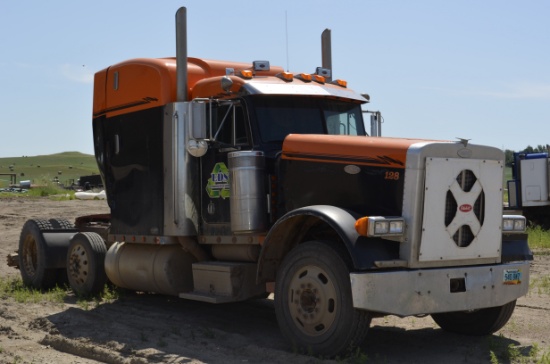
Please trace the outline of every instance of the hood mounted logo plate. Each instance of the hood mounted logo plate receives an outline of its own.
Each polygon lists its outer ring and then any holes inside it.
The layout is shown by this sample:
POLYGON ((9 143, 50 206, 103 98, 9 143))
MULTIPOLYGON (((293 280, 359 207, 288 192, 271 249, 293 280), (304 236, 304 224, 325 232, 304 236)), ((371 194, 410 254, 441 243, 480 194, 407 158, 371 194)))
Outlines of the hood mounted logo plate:
POLYGON ((461 204, 463 205, 459 206, 459 210, 462 212, 466 213, 472 211, 473 208, 472 205, 468 204, 461 204))

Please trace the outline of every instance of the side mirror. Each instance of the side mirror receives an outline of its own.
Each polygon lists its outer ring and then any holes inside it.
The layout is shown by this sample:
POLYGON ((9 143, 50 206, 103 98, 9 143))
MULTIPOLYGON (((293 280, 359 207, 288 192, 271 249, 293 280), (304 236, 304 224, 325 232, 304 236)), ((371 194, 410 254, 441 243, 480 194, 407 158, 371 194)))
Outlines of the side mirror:
POLYGON ((189 135, 190 139, 200 140, 201 139, 207 139, 206 125, 207 125, 206 109, 207 105, 204 101, 200 100, 193 100, 189 105, 189 135))
POLYGON ((187 146, 187 150, 189 154, 195 157, 201 157, 207 153, 208 149, 208 143, 204 140, 198 140, 192 139, 188 141, 187 146))

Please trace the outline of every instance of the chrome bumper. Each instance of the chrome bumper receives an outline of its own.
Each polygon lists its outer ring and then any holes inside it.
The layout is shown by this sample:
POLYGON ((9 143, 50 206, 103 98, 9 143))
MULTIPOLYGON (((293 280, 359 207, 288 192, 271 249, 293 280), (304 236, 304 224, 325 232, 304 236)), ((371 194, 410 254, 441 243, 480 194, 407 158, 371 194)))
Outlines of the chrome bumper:
POLYGON ((355 308, 401 316, 470 310, 504 305, 526 294, 529 286, 529 262, 514 263, 494 265, 414 270, 386 272, 350 273, 353 302, 355 308), (521 280, 509 281, 511 274, 506 274, 517 270, 521 273, 521 280))

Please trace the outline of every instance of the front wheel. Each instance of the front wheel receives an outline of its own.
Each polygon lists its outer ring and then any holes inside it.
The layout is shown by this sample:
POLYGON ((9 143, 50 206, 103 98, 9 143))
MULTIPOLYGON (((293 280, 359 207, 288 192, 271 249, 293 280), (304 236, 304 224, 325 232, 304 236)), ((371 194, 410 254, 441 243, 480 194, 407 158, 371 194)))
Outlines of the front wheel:
POLYGON ((67 258, 67 274, 70 286, 77 295, 89 296, 98 294, 102 291, 107 279, 104 267, 104 263, 106 252, 106 246, 102 238, 96 233, 88 232, 78 233, 71 239, 68 251, 67 258))
POLYGON ((362 343, 369 327, 371 318, 368 312, 354 309, 352 302, 349 259, 341 246, 322 241, 311 241, 302 244, 292 250, 284 259, 278 271, 275 290, 275 307, 277 319, 283 335, 289 339, 296 348, 305 352, 321 355, 332 356, 351 350, 362 343))
POLYGON ((502 306, 493 307, 470 311, 454 312, 433 314, 431 315, 435 322, 444 330, 451 332, 468 335, 489 335, 501 329, 508 321, 512 315, 516 304, 515 300, 502 306))

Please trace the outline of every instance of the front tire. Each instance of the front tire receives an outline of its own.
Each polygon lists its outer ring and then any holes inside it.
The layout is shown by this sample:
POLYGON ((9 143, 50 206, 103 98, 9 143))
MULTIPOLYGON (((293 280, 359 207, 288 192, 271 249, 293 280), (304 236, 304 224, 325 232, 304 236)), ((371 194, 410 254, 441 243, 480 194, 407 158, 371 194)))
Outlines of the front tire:
POLYGON ((91 232, 84 232, 82 233, 77 233, 71 240, 68 251, 67 258, 67 274, 70 285, 75 294, 83 296, 91 296, 99 294, 102 291, 107 279, 104 267, 105 256, 107 251, 105 243, 99 234, 91 232))
POLYGON ((289 339, 296 348, 304 352, 327 356, 333 356, 351 350, 363 342, 372 318, 366 311, 353 309, 350 279, 350 264, 346 252, 339 246, 323 241, 311 241, 302 244, 290 251, 283 261, 278 271, 275 290, 275 307, 277 319, 283 335, 289 339))
POLYGON ((460 334, 480 336, 485 335, 489 335, 501 329, 508 321, 512 315, 516 304, 515 300, 502 306, 493 307, 472 311, 454 312, 434 314, 431 315, 434 320, 443 330, 460 334))

